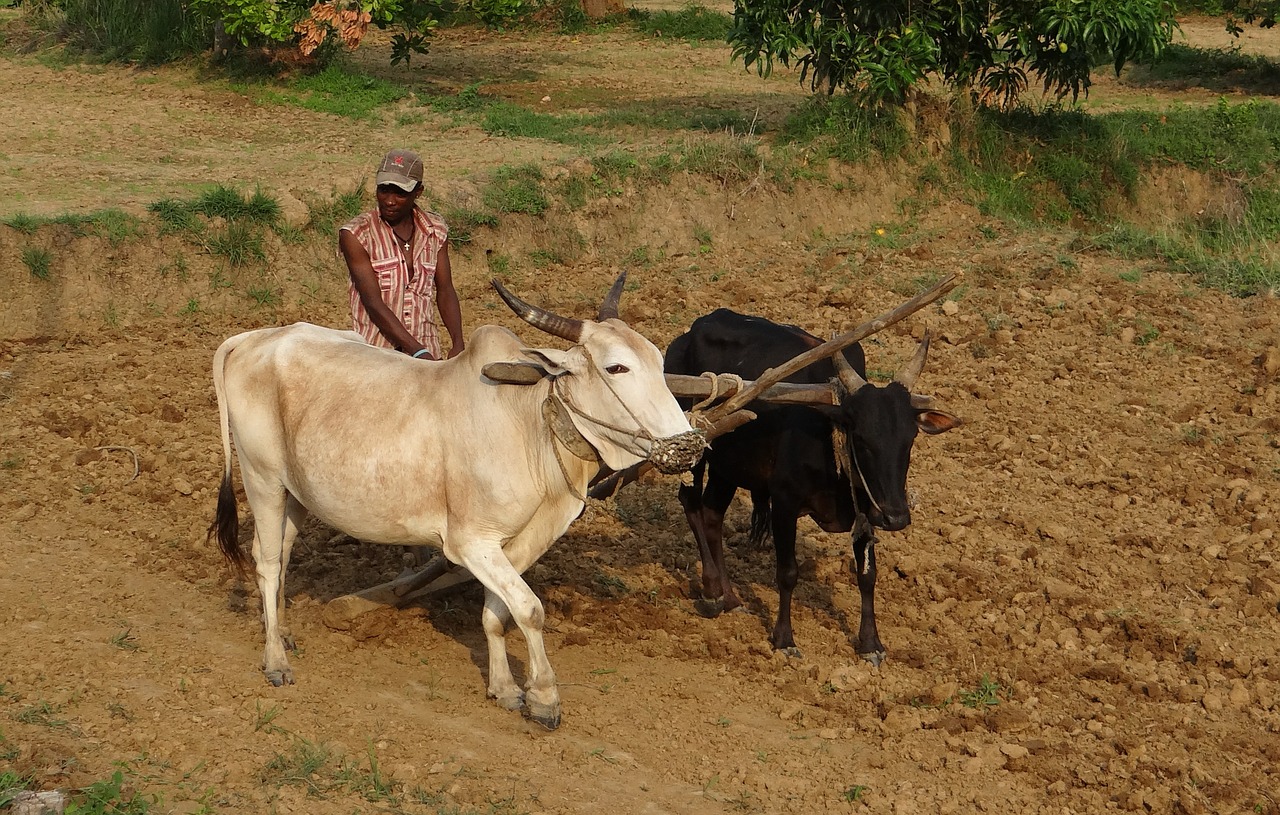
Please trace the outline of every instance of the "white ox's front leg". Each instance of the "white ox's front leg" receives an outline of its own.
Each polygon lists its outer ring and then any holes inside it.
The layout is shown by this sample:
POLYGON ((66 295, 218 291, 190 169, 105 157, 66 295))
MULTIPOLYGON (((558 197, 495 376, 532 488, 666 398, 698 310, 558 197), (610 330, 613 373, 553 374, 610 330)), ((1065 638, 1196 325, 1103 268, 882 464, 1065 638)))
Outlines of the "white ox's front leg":
POLYGON ((545 616, 541 602, 520 576, 520 569, 512 563, 496 541, 475 541, 458 546, 451 559, 468 570, 487 590, 482 620, 488 645, 490 674, 489 693, 507 708, 519 697, 519 690, 510 671, 505 645, 505 626, 507 615, 515 621, 528 645, 529 675, 525 701, 528 717, 551 730, 560 724, 560 700, 554 672, 547 657, 542 632, 545 616))
POLYGON ((506 605, 495 593, 486 590, 482 619, 488 647, 489 669, 488 695, 506 709, 516 711, 522 709, 524 702, 524 694, 516 682, 511 672, 505 642, 506 627, 511 618, 506 605))

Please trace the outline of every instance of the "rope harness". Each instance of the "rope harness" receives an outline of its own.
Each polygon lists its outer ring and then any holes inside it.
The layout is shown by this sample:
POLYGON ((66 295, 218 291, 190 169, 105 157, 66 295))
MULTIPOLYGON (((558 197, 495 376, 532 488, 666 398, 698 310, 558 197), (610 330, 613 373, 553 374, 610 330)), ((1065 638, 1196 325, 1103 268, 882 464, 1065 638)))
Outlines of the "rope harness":
MULTIPOLYGON (((601 380, 632 421, 635 429, 627 429, 590 414, 575 404, 564 388, 562 375, 552 378, 551 390, 543 404, 543 414, 555 436, 567 450, 577 457, 587 461, 601 461, 598 452, 577 428, 567 414, 570 413, 598 427, 613 431, 631 440, 631 444, 620 444, 627 452, 652 462, 662 473, 673 474, 687 470, 696 462, 707 445, 704 431, 694 430, 668 437, 656 438, 647 430, 607 378, 601 380), (648 451, 640 444, 641 440, 648 442, 648 451)), ((556 449, 556 461, 573 495, 585 503, 585 497, 575 486, 558 449, 556 449)), ((594 362, 585 346, 583 351, 589 365, 594 368, 594 362)))
MULTIPOLYGON (((853 475, 856 473, 859 482, 862 486, 872 507, 883 516, 884 512, 876 500, 857 461, 856 453, 849 441, 846 433, 837 425, 832 425, 832 440, 838 473, 846 476, 850 485, 850 494, 856 513, 853 527, 855 531, 861 526, 871 529, 872 527, 866 515, 859 509, 853 475)), ((849 395, 842 382, 837 379, 832 381, 833 392, 839 404, 849 395)), ((868 559, 864 559, 860 571, 866 573, 868 559)), ((874 536, 868 544, 869 549, 874 543, 874 536)))

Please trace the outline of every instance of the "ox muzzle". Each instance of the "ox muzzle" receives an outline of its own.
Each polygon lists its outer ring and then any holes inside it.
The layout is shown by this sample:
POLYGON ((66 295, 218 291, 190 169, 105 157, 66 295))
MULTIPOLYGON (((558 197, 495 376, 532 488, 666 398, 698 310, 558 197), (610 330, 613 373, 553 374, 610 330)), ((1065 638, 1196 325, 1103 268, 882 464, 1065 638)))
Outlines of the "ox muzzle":
POLYGON ((651 445, 647 460, 664 474, 675 474, 689 470, 698 462, 708 445, 705 433, 699 430, 691 430, 677 435, 656 439, 651 445))

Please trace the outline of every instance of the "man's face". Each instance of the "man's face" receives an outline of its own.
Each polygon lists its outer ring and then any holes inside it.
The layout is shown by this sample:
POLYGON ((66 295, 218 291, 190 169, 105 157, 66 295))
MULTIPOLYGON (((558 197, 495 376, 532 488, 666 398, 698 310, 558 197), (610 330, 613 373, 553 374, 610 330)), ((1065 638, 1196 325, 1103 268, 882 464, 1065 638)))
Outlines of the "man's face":
POLYGON ((393 225, 398 223, 411 215, 414 204, 421 191, 421 184, 412 192, 406 192, 397 186, 389 184, 377 186, 376 197, 380 216, 386 222, 393 225))

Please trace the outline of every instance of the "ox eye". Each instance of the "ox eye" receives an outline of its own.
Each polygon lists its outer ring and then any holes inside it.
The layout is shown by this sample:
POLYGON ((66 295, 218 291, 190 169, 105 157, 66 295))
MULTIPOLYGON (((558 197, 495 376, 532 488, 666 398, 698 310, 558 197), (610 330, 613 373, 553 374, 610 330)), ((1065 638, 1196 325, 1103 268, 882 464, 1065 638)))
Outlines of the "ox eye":
POLYGON ((609 365, 605 370, 610 374, 615 375, 626 373, 630 370, 625 365, 619 364, 609 365))

